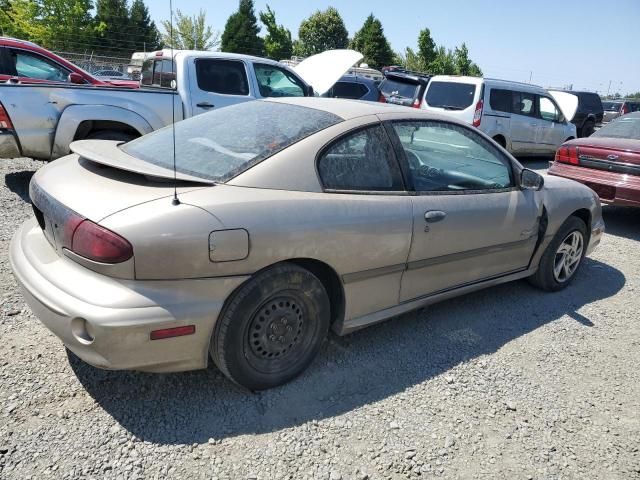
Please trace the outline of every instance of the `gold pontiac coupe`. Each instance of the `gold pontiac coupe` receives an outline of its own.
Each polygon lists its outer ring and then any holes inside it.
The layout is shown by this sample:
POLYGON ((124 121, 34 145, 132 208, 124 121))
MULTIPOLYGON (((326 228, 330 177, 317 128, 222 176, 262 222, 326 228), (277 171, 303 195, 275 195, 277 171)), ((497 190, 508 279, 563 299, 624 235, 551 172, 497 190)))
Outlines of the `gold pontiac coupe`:
POLYGON ((46 165, 35 174, 29 187, 35 215, 16 232, 10 248, 11 265, 31 309, 77 356, 96 367, 163 372, 205 368, 210 357, 231 380, 254 391, 280 385, 302 372, 317 354, 330 328, 342 335, 427 304, 511 280, 529 278, 534 285, 551 291, 563 288, 574 278, 583 258, 598 244, 604 229, 599 199, 590 188, 566 179, 542 176, 525 168, 487 136, 472 127, 414 109, 385 104, 323 98, 285 98, 243 103, 186 120, 128 143, 91 140, 72 143, 73 154, 46 165))

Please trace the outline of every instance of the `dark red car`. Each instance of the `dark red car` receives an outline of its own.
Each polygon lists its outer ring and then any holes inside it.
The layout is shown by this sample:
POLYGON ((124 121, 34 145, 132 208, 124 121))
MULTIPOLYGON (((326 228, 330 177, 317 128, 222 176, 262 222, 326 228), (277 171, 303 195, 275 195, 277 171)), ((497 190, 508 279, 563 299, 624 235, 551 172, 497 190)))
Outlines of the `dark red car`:
POLYGON ((550 174, 575 180, 592 188, 599 196, 602 202, 618 205, 635 206, 640 207, 640 112, 634 112, 618 118, 604 126, 589 137, 572 140, 565 143, 559 148, 548 172, 550 174))
POLYGON ((0 37, 0 82, 14 79, 22 83, 66 83, 101 86, 112 86, 132 88, 138 88, 139 82, 130 80, 113 80, 105 81, 97 78, 63 58, 33 43, 6 37, 0 37))

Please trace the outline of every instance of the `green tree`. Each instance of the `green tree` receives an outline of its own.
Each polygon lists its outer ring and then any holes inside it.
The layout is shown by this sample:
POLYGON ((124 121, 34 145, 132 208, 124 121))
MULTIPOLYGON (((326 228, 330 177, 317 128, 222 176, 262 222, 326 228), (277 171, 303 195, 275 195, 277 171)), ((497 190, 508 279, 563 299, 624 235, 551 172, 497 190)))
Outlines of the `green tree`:
POLYGON ((468 48, 464 42, 460 47, 456 47, 454 51, 454 59, 456 71, 456 74, 460 75, 471 76, 482 76, 482 72, 478 65, 471 61, 469 55, 468 48))
POLYGON ((254 5, 253 0, 240 0, 238 10, 228 18, 221 39, 221 51, 262 56, 264 51, 264 40, 258 36, 260 30, 254 10, 254 5))
POLYGON ((131 47, 135 51, 151 51, 159 49, 161 46, 160 34, 155 24, 150 18, 148 9, 143 0, 133 0, 129 14, 129 26, 131 32, 135 32, 134 43, 131 47))
POLYGON ((0 11, 0 27, 4 35, 29 40, 35 41, 40 43, 44 35, 45 29, 39 19, 41 12, 41 6, 36 2, 32 0, 12 0, 11 2, 7 2, 0 11))
POLYGON ((419 32, 418 41, 418 54, 424 65, 427 66, 436 60, 437 54, 437 50, 436 45, 427 27, 419 32))
POLYGON ((436 54, 435 58, 428 66, 429 73, 436 75, 452 75, 456 74, 456 65, 453 50, 447 49, 443 46, 439 46, 436 50, 436 54))
POLYGON ((129 42, 135 37, 135 33, 129 30, 129 13, 127 4, 127 0, 96 0, 96 14, 95 19, 97 36, 96 41, 98 50, 103 54, 118 56, 122 56, 129 52, 134 51, 129 42))
POLYGON ((338 11, 333 7, 329 7, 324 11, 318 10, 308 18, 302 21, 298 34, 299 42, 296 54, 308 56, 332 49, 342 49, 348 47, 348 33, 343 21, 338 11))
POLYGON ((206 13, 201 9, 198 14, 193 16, 184 15, 178 8, 174 14, 174 20, 173 24, 166 19, 161 22, 164 31, 161 35, 163 44, 168 48, 192 50, 212 50, 218 47, 219 43, 219 35, 212 30, 206 23, 206 13))
POLYGON ((365 21, 361 29, 355 34, 353 39, 350 43, 351 48, 362 53, 364 57, 363 61, 373 68, 379 68, 393 63, 394 54, 385 35, 381 22, 371 14, 370 14, 365 21))
POLYGON ((276 60, 288 59, 292 56, 293 50, 293 44, 290 31, 283 26, 277 24, 274 11, 267 5, 266 11, 259 13, 260 20, 265 26, 267 30, 267 34, 264 39, 264 45, 265 55, 269 58, 276 60))

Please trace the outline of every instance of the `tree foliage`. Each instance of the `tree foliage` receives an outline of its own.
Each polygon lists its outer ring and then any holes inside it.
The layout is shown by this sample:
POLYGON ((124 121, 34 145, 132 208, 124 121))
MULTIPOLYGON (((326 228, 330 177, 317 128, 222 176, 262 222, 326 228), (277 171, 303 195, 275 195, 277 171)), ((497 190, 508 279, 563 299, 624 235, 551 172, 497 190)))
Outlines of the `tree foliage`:
POLYGON ((162 43, 168 48, 192 50, 212 50, 217 48, 220 42, 218 34, 211 29, 206 23, 206 13, 201 9, 197 15, 190 16, 185 15, 178 9, 174 14, 174 21, 172 25, 167 19, 161 22, 163 28, 162 39, 162 43))
POLYGON ((430 31, 427 27, 419 32, 418 41, 418 53, 423 63, 428 66, 435 61, 438 53, 437 48, 435 42, 431 36, 430 31))
POLYGON ((354 36, 350 44, 350 48, 360 52, 364 57, 363 61, 373 68, 379 68, 393 63, 394 54, 385 35, 381 22, 371 14, 370 14, 365 21, 362 27, 354 36))
POLYGON ((130 10, 129 19, 130 31, 137 33, 133 39, 133 46, 135 51, 152 51, 158 49, 162 45, 160 34, 155 24, 150 18, 148 9, 143 0, 133 0, 130 10))
POLYGON ((290 31, 283 26, 277 24, 274 11, 267 5, 267 10, 259 13, 260 20, 265 26, 267 30, 267 34, 264 39, 264 49, 266 57, 277 60, 287 59, 291 57, 293 52, 293 44, 290 31))
POLYGON ((347 30, 339 13, 334 7, 329 7, 324 11, 318 10, 309 17, 301 22, 298 34, 298 41, 295 46, 294 50, 297 55, 308 56, 332 49, 342 49, 347 47, 349 42, 347 30))
POLYGON ((222 51, 229 52, 262 56, 264 51, 264 40, 258 36, 260 30, 255 13, 253 0, 240 0, 238 10, 228 18, 221 39, 221 45, 222 51))

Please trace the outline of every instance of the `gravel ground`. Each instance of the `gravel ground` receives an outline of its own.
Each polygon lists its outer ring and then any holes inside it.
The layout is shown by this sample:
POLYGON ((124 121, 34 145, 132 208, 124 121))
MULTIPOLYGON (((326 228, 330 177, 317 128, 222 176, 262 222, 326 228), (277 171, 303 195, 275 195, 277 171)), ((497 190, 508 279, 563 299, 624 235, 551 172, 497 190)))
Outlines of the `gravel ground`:
MULTIPOLYGON (((7 253, 10 238, 18 225, 31 214, 26 194, 29 177, 42 164, 24 158, 0 162, 3 181, 0 196, 3 212, 0 221, 0 314, 0 478, 116 478, 265 479, 495 478, 526 479, 595 478, 618 479, 640 478, 640 255, 640 210, 606 207, 607 235, 570 288, 555 294, 544 294, 521 282, 500 286, 433 306, 343 338, 331 337, 317 360, 301 378, 281 388, 255 395, 237 389, 213 367, 203 371, 167 375, 100 371, 67 354, 60 342, 36 320, 24 303, 9 268, 7 253)), ((529 164, 540 171, 545 165, 540 161, 529 164)))

